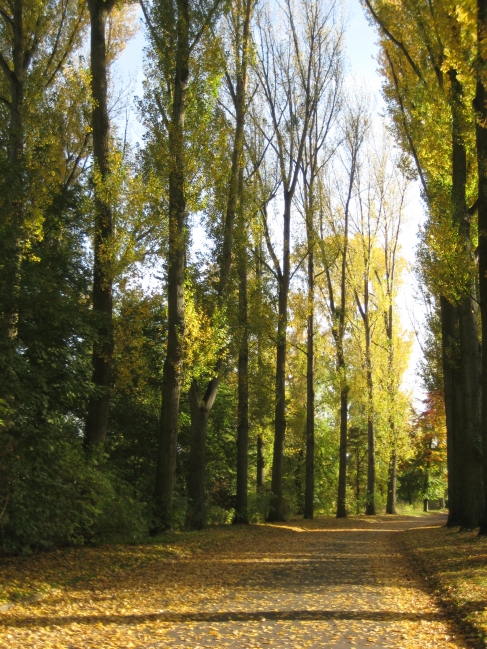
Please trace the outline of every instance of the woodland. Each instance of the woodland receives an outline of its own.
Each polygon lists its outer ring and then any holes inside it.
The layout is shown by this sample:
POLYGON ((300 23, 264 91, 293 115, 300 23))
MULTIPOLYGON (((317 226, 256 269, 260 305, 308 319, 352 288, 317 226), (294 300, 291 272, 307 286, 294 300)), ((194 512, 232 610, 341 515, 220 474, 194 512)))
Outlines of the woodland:
POLYGON ((487 245, 487 0, 363 0, 363 10, 376 29, 386 114, 379 117, 366 90, 350 75, 345 47, 346 7, 338 0, 140 0, 137 5, 111 0, 0 0, 0 546, 5 553, 28 553, 61 546, 142 539, 166 531, 229 523, 277 522, 299 517, 395 514, 397 503, 448 506, 448 525, 487 534, 487 366, 487 245), (116 62, 139 27, 147 31, 143 95, 136 100, 137 118, 144 130, 140 140, 132 135, 126 109, 132 97, 116 74, 116 62), (418 408, 406 379, 413 340, 400 307, 412 271, 425 318, 419 372, 425 397, 418 408), (408 270, 402 249, 412 195, 419 184, 425 219, 419 234, 414 270, 408 270))

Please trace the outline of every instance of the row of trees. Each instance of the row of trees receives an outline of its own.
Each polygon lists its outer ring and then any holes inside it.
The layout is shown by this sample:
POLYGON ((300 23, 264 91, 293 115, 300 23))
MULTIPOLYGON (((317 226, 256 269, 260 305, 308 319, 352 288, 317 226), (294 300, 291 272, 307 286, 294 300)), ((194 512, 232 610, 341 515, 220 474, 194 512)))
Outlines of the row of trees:
MULTIPOLYGON (((42 4, 17 0, 0 8, 2 214, 1 230, 0 451, 0 529, 5 548, 23 548, 160 531, 178 524, 200 529, 208 520, 246 522, 259 516, 280 521, 294 511, 312 519, 315 510, 344 516, 354 510, 373 514, 382 503, 394 514, 398 466, 409 476, 414 473, 409 398, 400 388, 411 342, 401 329, 396 305, 402 270, 400 239, 412 172, 407 157, 398 155, 384 130, 373 125, 368 99, 346 91, 341 8, 335 1, 302 0, 275 5, 239 0, 227 7, 218 0, 141 2, 148 40, 144 94, 137 107, 146 132, 141 146, 131 146, 116 116, 124 100, 111 68, 134 31, 134 10, 107 0, 55 0, 42 4), (90 66, 84 61, 89 41, 90 66)), ((425 482, 409 489, 426 496, 432 491, 425 482)), ((430 450, 439 443, 433 434, 429 438, 430 450)))
POLYGON ((428 361, 425 371, 431 391, 442 390, 444 394, 448 440, 448 468, 449 524, 474 529, 482 520, 481 534, 487 531, 484 509, 487 502, 484 493, 487 454, 481 450, 487 445, 487 349, 479 343, 487 333, 487 318, 485 218, 486 184, 485 150, 486 142, 485 66, 486 6, 484 2, 436 2, 420 3, 403 0, 399 3, 364 1, 370 17, 378 27, 381 40, 381 69, 384 79, 384 91, 402 148, 413 156, 428 210, 428 220, 423 232, 420 257, 422 282, 427 288, 430 303, 428 361))

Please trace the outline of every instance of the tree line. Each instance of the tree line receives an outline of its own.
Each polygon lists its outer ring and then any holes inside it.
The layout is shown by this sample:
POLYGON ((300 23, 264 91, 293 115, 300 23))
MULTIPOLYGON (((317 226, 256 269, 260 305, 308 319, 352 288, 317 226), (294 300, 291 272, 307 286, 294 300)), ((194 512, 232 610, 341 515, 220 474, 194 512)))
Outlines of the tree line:
POLYGON ((16 551, 62 544, 136 537, 181 526, 199 530, 209 522, 277 521, 299 515, 395 512, 397 494, 409 501, 445 496, 444 435, 446 414, 450 516, 468 511, 463 482, 478 486, 482 471, 466 470, 480 426, 470 405, 481 394, 470 371, 480 360, 478 344, 474 268, 472 209, 465 211, 475 178, 470 162, 475 113, 458 112, 458 177, 449 195, 449 139, 423 122, 427 117, 446 130, 452 104, 435 88, 435 112, 427 109, 430 55, 425 45, 424 70, 387 26, 389 3, 367 5, 382 32, 383 69, 393 126, 375 120, 367 93, 352 87, 346 72, 343 8, 337 0, 286 0, 282 3, 247 0, 156 0, 139 2, 147 35, 144 90, 136 109, 145 134, 139 144, 128 138, 125 92, 116 79, 116 62, 137 28, 134 7, 109 0, 51 0, 45 3, 11 0, 0 9, 1 254, 0 313, 0 532, 4 549, 16 551), (419 175, 430 215, 421 250, 421 271, 430 323, 423 374, 428 396, 424 414, 415 417, 403 380, 412 341, 401 325, 398 303, 404 271, 401 244, 411 182, 419 175), (458 438, 459 415, 468 417, 471 446, 458 438), (456 367, 457 338, 470 346, 456 367), (440 397, 445 377, 445 409, 440 397), (443 365, 437 342, 443 340, 443 365), (430 138, 417 140, 416 129, 430 138), (434 147, 442 147, 440 165, 434 147))

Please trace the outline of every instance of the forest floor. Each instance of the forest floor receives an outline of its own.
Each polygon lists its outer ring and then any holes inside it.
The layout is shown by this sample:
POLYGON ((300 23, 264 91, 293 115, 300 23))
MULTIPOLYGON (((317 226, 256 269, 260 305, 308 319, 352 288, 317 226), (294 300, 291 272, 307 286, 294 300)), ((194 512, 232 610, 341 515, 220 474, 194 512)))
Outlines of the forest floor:
POLYGON ((439 649, 470 646, 454 620, 469 617, 480 622, 475 627, 463 627, 473 640, 474 629, 483 629, 487 589, 486 542, 443 528, 445 515, 384 517, 352 517, 342 522, 331 518, 270 525, 222 526, 195 533, 174 534, 146 545, 68 549, 22 558, 0 559, 0 647, 12 649, 71 649, 148 648, 201 649, 208 647, 259 648, 365 647, 439 649), (479 615, 472 618, 473 610, 461 609, 466 601, 475 602, 479 615), (441 605, 434 588, 447 598, 446 608, 441 605), (470 579, 476 587, 473 597, 468 589, 470 579), (472 556, 476 557, 465 579, 461 576, 471 565, 472 556))

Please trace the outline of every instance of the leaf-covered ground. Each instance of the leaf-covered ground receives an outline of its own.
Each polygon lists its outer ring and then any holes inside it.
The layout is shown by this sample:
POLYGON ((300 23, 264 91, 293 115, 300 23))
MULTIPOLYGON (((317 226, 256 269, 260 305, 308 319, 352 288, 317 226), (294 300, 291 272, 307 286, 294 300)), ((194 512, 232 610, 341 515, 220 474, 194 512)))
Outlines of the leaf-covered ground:
POLYGON ((437 595, 447 606, 453 616, 459 620, 468 635, 477 646, 484 646, 487 635, 487 537, 478 538, 477 531, 459 532, 458 528, 450 529, 443 527, 427 526, 423 529, 407 531, 401 538, 404 547, 413 558, 416 571, 420 571, 435 590, 437 595))
POLYGON ((97 649, 116 647, 201 649, 205 647, 280 647, 284 648, 373 646, 393 648, 442 649, 467 646, 403 553, 398 537, 411 526, 410 539, 422 533, 421 527, 444 524, 440 517, 422 518, 404 517, 353 517, 344 522, 331 519, 275 525, 213 528, 200 533, 172 535, 158 545, 88 548, 56 552, 28 558, 4 559, 0 562, 0 578, 4 600, 22 600, 0 615, 0 646, 12 649, 28 648, 97 649), (34 602, 35 594, 44 594, 43 598, 34 602))

